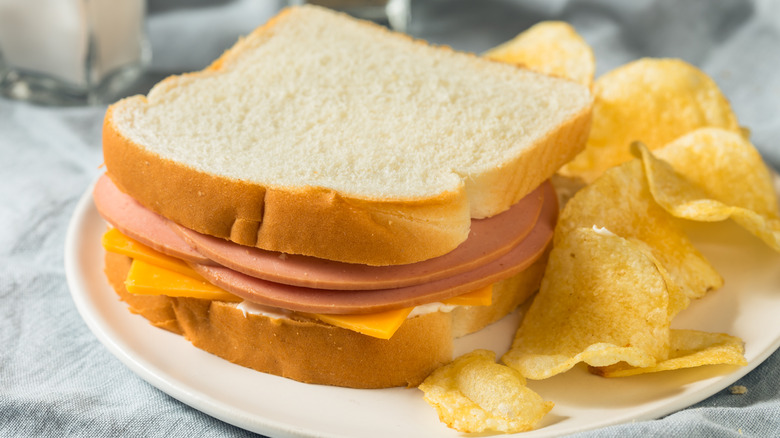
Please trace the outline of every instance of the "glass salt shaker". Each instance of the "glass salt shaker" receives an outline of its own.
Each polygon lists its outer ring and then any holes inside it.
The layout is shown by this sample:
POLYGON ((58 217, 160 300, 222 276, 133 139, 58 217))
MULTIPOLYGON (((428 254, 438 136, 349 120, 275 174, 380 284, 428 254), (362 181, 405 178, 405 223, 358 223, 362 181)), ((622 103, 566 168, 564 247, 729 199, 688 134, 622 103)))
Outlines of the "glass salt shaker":
POLYGON ((137 80, 150 60, 150 52, 145 31, 146 0, 0 0, 0 96, 49 105, 70 105, 102 103, 113 100, 137 80))

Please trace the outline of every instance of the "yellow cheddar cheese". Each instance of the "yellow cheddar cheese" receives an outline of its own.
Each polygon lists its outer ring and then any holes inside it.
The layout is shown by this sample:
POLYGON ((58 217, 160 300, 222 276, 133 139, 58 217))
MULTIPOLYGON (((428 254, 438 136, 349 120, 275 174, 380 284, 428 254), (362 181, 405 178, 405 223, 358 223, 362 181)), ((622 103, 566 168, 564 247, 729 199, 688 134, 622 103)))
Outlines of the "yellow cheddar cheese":
MULTIPOLYGON (((356 315, 343 315, 309 314, 309 316, 338 327, 346 328, 363 334, 382 339, 389 339, 407 318, 413 308, 406 308, 377 313, 356 315)), ((492 303, 492 285, 444 300, 441 303, 448 305, 487 306, 492 303)))
POLYGON ((392 310, 383 312, 368 314, 339 315, 331 314, 304 314, 308 316, 338 327, 345 328, 366 335, 382 339, 389 339, 404 322, 413 308, 404 308, 402 309, 392 310))
POLYGON ((103 235, 102 242, 103 247, 108 251, 125 255, 135 260, 142 260, 148 263, 197 279, 205 281, 206 280, 191 268, 182 260, 166 255, 135 240, 128 237, 115 228, 112 228, 103 235))
MULTIPOLYGON (((108 251, 119 253, 134 259, 124 284, 130 293, 144 295, 163 295, 175 297, 187 297, 234 302, 240 302, 242 299, 206 281, 183 261, 163 254, 124 235, 116 229, 110 229, 103 237, 103 246, 108 251)), ((368 314, 339 315, 329 314, 302 314, 308 317, 339 327, 355 331, 362 334, 382 339, 389 339, 404 322, 413 308, 404 308, 390 311, 368 314)), ((492 285, 462 295, 443 300, 442 304, 453 305, 467 305, 484 306, 492 304, 492 285)))
POLYGON ((199 280, 172 270, 151 264, 139 259, 134 259, 125 281, 125 287, 129 293, 143 295, 165 295, 175 297, 189 297, 225 301, 240 302, 242 299, 230 293, 203 280, 199 280))

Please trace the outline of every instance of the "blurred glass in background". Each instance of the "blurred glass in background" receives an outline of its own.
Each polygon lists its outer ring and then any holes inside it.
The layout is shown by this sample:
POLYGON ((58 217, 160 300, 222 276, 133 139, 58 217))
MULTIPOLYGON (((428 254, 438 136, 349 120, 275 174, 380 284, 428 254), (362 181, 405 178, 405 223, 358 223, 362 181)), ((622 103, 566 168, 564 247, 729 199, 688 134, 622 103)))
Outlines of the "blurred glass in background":
POLYGON ((150 52, 145 33, 146 0, 0 0, 0 96, 50 105, 69 105, 103 103, 111 100, 134 83, 150 60, 150 52))
POLYGON ((410 0, 287 0, 290 5, 314 4, 347 13, 355 17, 373 21, 387 26, 399 32, 406 32, 410 21, 410 0))

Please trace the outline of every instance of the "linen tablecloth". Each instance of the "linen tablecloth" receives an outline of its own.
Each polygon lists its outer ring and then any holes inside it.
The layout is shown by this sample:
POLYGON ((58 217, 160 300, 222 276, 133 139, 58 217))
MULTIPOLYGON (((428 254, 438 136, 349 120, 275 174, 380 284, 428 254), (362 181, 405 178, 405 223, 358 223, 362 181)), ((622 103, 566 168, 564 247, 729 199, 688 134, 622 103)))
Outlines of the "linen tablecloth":
MULTIPOLYGON (((105 349, 80 318, 66 284, 63 250, 66 228, 77 201, 101 170, 101 124, 105 106, 55 108, 38 106, 0 98, 0 353, 0 436, 137 436, 166 437, 249 436, 253 434, 210 417, 164 394, 134 374, 105 349)), ((415 0, 409 34, 477 54, 506 40, 539 20, 568 20, 595 49, 598 75, 641 56, 682 58, 711 74, 731 102, 741 124, 751 128, 752 140, 770 165, 780 169, 780 2, 769 0, 732 0, 702 1, 642 0, 628 3, 603 0, 509 1, 415 0)), ((133 91, 145 92, 151 84, 168 74, 201 69, 238 39, 278 11, 277 1, 150 1, 147 23, 154 58, 146 76, 133 91)), ((780 351, 736 383, 749 389, 746 394, 733 394, 726 389, 692 406, 657 420, 635 422, 582 433, 586 437, 629 436, 780 436, 780 351)))

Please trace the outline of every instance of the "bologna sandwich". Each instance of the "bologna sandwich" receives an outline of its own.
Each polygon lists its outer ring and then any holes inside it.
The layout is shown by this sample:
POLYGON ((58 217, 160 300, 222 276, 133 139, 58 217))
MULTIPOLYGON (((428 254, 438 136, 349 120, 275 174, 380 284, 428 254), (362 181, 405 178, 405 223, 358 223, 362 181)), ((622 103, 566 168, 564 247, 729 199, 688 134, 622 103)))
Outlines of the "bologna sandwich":
POLYGON ((539 287, 558 210, 556 195, 548 179, 583 148, 590 123, 591 94, 583 85, 421 42, 375 25, 316 7, 289 8, 239 42, 203 71, 166 78, 144 96, 132 96, 110 106, 105 117, 103 143, 106 173, 95 186, 93 201, 110 226, 104 238, 107 280, 130 308, 159 327, 184 336, 195 346, 243 366, 304 382, 362 388, 416 386, 434 369, 452 359, 452 339, 481 329, 512 311, 539 287))

